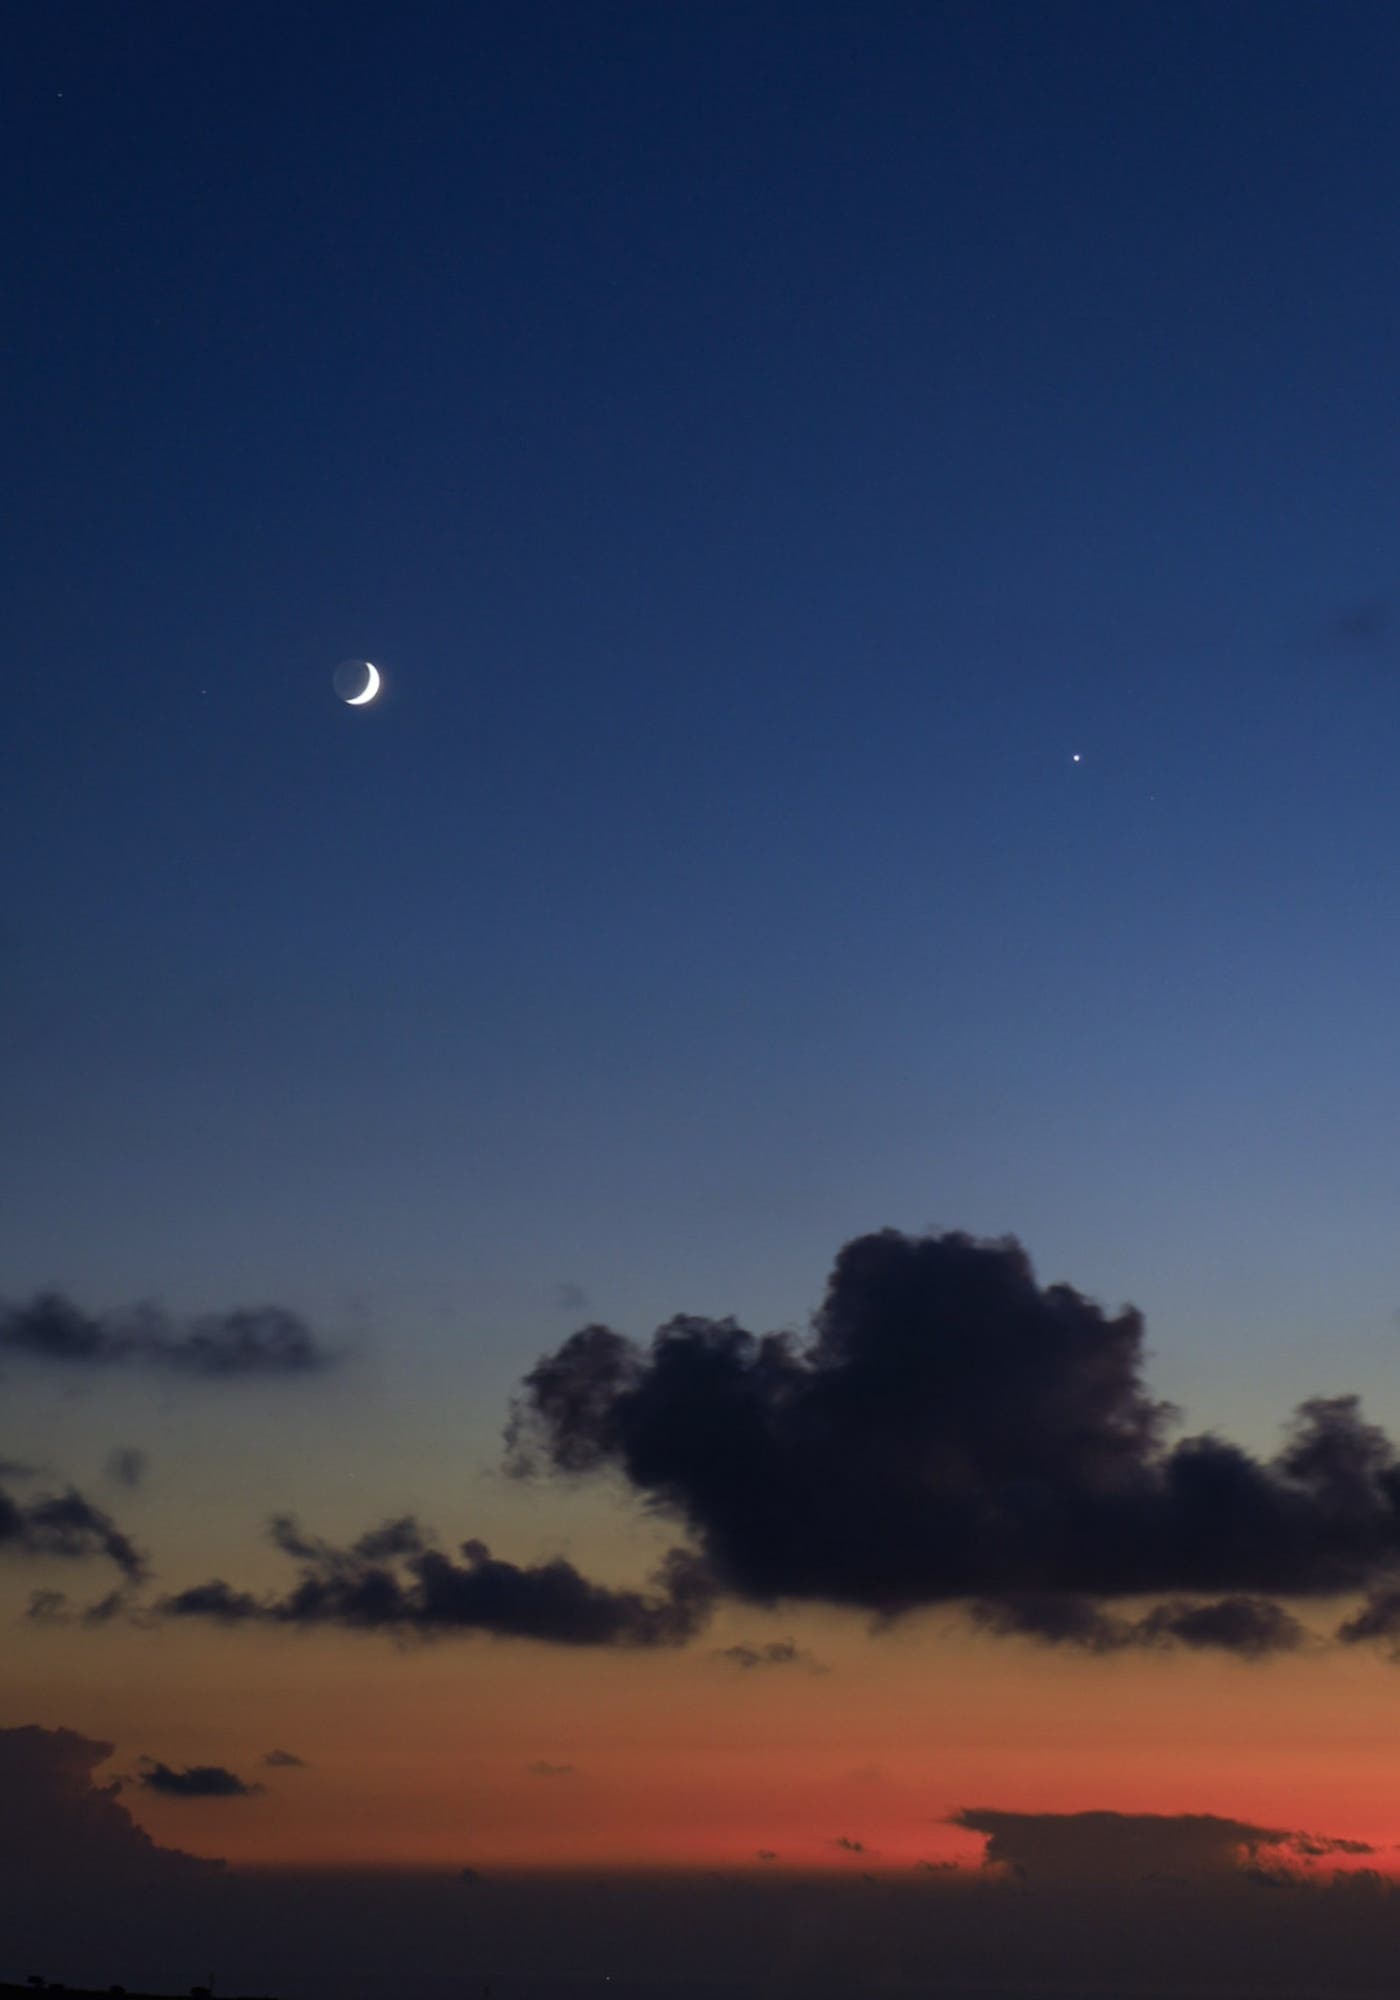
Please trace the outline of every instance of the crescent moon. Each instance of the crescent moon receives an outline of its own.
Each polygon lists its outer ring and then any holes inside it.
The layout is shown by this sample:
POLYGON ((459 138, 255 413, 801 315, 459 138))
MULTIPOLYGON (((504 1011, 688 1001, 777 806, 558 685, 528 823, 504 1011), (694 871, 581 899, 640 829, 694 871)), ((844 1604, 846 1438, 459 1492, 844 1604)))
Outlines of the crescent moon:
POLYGON ((372 662, 366 661, 365 665, 370 677, 364 690, 361 694, 348 700, 346 705, 355 706, 365 705, 372 701, 380 690, 381 678, 379 671, 372 662))

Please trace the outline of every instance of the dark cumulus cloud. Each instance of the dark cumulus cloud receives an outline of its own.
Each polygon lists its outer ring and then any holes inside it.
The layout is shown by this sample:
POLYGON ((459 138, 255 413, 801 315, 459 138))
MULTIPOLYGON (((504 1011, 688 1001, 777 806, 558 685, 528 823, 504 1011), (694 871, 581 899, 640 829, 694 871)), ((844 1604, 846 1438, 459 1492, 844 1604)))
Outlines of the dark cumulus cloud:
POLYGON ((105 1314, 89 1314, 59 1292, 46 1292, 23 1304, 0 1306, 0 1352, 77 1370, 140 1365, 204 1379, 273 1378, 309 1374, 329 1367, 341 1357, 325 1345, 298 1314, 272 1304, 177 1320, 151 1304, 105 1314))
POLYGON ((1074 1882, 1191 1884, 1248 1879, 1260 1874, 1284 1884, 1301 1879, 1297 1871, 1319 1857, 1372 1853, 1367 1843, 1265 1826, 1210 1814, 1158 1815, 1095 1811, 1065 1814, 1016 1812, 974 1807, 953 1815, 949 1823, 986 1837, 985 1864, 1029 1883, 1056 1885, 1074 1882))
POLYGON ((819 1661, 799 1647, 793 1639, 787 1638, 758 1645, 742 1642, 718 1650, 716 1656, 745 1671, 766 1668, 794 1666, 804 1668, 809 1672, 822 1673, 828 1671, 819 1661))
POLYGON ((872 1852, 865 1843, 858 1839, 843 1835, 835 1838, 832 1844, 843 1851, 859 1855, 864 1855, 872 1852))
MULTIPOLYGON (((527 1375, 507 1429, 508 1464, 520 1475, 542 1468, 575 1475, 617 1470, 650 1507, 685 1523, 721 1589, 750 1601, 819 1600, 893 1617, 921 1606, 961 1601, 1003 1630, 1105 1650, 1119 1643, 1219 1648, 1249 1657, 1295 1646, 1301 1634, 1274 1597, 1342 1595, 1382 1582, 1400 1566, 1400 1471, 1392 1445, 1349 1395, 1312 1398, 1297 1409, 1278 1455, 1265 1461, 1210 1431, 1168 1442, 1178 1413, 1148 1392, 1143 1379, 1144 1321, 1133 1307, 1111 1313, 1067 1284, 1041 1285, 1018 1241, 882 1231, 845 1244, 805 1340, 784 1331, 756 1337, 732 1320, 677 1316, 643 1346, 598 1323, 576 1332, 527 1375), (1111 1601, 1160 1596, 1166 1601, 1131 1628, 1099 1616, 1111 1601)), ((1382 1608, 1371 1619, 1389 1638, 1400 1616, 1382 1608)))
POLYGON ((222 1862, 202 1860, 156 1844, 120 1802, 121 1780, 98 1784, 92 1774, 113 1755, 113 1745, 68 1730, 26 1726, 0 1730, 0 1862, 10 1883, 35 1883, 73 1891, 105 1882, 137 1884, 202 1878, 223 1868, 222 1862))
POLYGON ((143 1579, 148 1572, 145 1557, 109 1516, 72 1487, 59 1494, 20 1499, 0 1487, 0 1552, 66 1559, 101 1557, 113 1563, 132 1584, 143 1579))
POLYGON ((137 1782, 145 1789, 165 1796, 184 1800, 218 1798, 254 1797, 264 1790, 261 1785, 244 1781, 232 1771, 222 1766, 190 1766, 178 1771, 157 1759, 143 1759, 137 1782))
POLYGON ((155 1611, 166 1618, 208 1618, 228 1625, 257 1622, 292 1628, 322 1626, 386 1633, 406 1639, 477 1633, 563 1645, 646 1648, 682 1645, 696 1635, 710 1615, 714 1591, 704 1565, 693 1553, 676 1548, 665 1557, 648 1593, 592 1583, 562 1557, 523 1567, 494 1557, 484 1542, 468 1539, 455 1557, 436 1547, 432 1535, 409 1516, 391 1520, 343 1549, 305 1534, 291 1516, 277 1516, 270 1525, 273 1542, 301 1566, 298 1581, 284 1595, 258 1598, 216 1579, 161 1599, 155 1611))
POLYGON ((308 1768, 306 1760, 299 1756, 284 1749, 272 1749, 265 1754, 262 1760, 263 1766, 268 1768, 291 1769, 308 1768))

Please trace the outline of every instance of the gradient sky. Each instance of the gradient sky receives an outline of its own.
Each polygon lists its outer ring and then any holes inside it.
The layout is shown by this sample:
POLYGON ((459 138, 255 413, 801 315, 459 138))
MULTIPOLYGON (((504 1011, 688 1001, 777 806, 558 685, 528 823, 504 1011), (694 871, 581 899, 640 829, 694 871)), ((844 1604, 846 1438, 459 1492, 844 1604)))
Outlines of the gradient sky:
MULTIPOLYGON (((501 1431, 524 1374, 590 1319, 641 1340, 677 1312, 801 1331, 845 1242, 881 1227, 1018 1236, 1041 1278, 1145 1313, 1150 1391, 1265 1457, 1300 1398, 1355 1392, 1396 1431, 1400 647, 1397 643, 1400 14, 1381 4, 942 3, 177 6, 70 3, 14 21, 0 133, 12 189, 4 318, 10 401, 0 901, 0 1299, 57 1289, 96 1317, 154 1300, 171 1321, 272 1302, 349 1358, 284 1380, 4 1358, 1 1450, 20 1500, 74 1486, 149 1554, 155 1588, 285 1589, 289 1565, 263 1531, 278 1510, 338 1544, 405 1513, 525 1566, 560 1555, 607 1586, 637 1588, 681 1532, 614 1479, 518 1483, 502 1473, 501 1431), (383 697, 350 711, 330 688, 345 655, 380 663, 383 697)), ((377 1633, 35 1622, 35 1588, 96 1600, 109 1568, 4 1549, 0 1726, 67 1727, 116 1746, 108 1773, 221 1766, 269 1788, 251 1799, 124 1794, 158 1840, 236 1862, 507 1867, 739 1864, 768 1849, 801 1868, 891 1866, 983 1854, 955 1811, 1193 1813, 1396 1844, 1395 1667, 1366 1649, 1269 1659, 1051 1648, 922 1612, 883 1632, 838 1604, 730 1600, 691 1647, 637 1654, 468 1636, 406 1648, 377 1633), (797 1662, 741 1667, 722 1650, 793 1637, 797 1662)))

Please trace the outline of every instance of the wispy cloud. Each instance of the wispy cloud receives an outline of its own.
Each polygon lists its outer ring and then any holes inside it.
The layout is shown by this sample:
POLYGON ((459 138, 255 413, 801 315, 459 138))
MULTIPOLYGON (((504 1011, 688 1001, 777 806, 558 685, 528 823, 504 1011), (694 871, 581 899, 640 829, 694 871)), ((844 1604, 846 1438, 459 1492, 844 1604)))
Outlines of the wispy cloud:
POLYGON ((342 1357, 324 1343, 298 1314, 269 1304, 177 1320, 151 1304, 100 1314, 85 1312, 60 1292, 46 1292, 25 1303, 0 1307, 0 1353, 76 1370, 144 1366, 202 1379, 223 1380, 295 1376, 325 1370, 342 1357))

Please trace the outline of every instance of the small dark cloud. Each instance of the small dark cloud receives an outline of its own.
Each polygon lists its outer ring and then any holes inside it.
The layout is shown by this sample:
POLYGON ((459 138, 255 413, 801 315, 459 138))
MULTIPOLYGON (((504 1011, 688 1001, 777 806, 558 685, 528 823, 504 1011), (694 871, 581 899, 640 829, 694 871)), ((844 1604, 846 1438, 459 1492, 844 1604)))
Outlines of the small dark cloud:
POLYGON ((147 1454, 137 1447, 116 1447, 108 1455, 105 1466, 106 1477, 112 1482, 128 1489, 135 1489, 143 1482, 148 1466, 147 1454))
POLYGON ((86 1605, 76 1605, 65 1591, 54 1589, 37 1589, 32 1591, 24 1615, 32 1623, 43 1625, 79 1625, 92 1629, 118 1621, 149 1627, 150 1617, 136 1602, 131 1585, 124 1585, 106 1593, 98 1599, 86 1605))
POLYGON ((794 1640, 790 1638, 761 1645, 738 1643, 717 1651, 716 1657, 728 1661, 745 1671, 768 1667, 799 1666, 816 1673, 823 1673, 829 1670, 813 1657, 798 1647, 794 1640))
POLYGON ((548 1779, 559 1778, 575 1775, 575 1766, 571 1763, 554 1763, 541 1759, 530 1763, 525 1767, 528 1774, 535 1777, 548 1779))
POLYGON ((223 1766, 194 1766, 176 1770, 157 1760, 145 1758, 137 1778, 138 1784, 145 1789, 170 1797, 184 1799, 248 1797, 261 1793, 264 1788, 258 1784, 249 1784, 223 1766))
POLYGON ((587 1313, 590 1309, 591 1301, 585 1288, 573 1281, 562 1281, 555 1285, 552 1303, 556 1309, 570 1313, 587 1313))
POLYGON ((102 1557, 112 1562, 133 1583, 147 1574, 146 1559, 112 1519, 72 1487, 61 1493, 21 1501, 0 1487, 0 1551, 65 1559, 102 1557))
POLYGON ((306 1760, 284 1749, 274 1749, 267 1752, 261 1760, 264 1767, 270 1768, 293 1769, 308 1768, 306 1760))
MULTIPOLYGON (((850 1241, 840 1252, 808 1335, 750 1333, 732 1319, 676 1316, 643 1346, 600 1324, 583 1327, 528 1373, 506 1429, 507 1463, 513 1472, 618 1473, 648 1506, 684 1524, 719 1589, 749 1603, 820 1602, 864 1608, 887 1620, 926 1605, 964 1602, 991 1628, 1104 1652, 1124 1644, 1220 1649, 1248 1659, 1295 1648, 1306 1634, 1276 1600, 1386 1588, 1400 1573, 1400 1463, 1386 1434, 1364 1420, 1355 1396, 1312 1397, 1297 1409, 1277 1455, 1264 1460, 1210 1431, 1168 1442, 1177 1414, 1143 1383, 1144 1324, 1131 1306, 1112 1313, 1063 1282, 1042 1286, 1017 1241, 883 1231, 850 1241), (1164 1600, 1135 1623, 1109 1614, 1115 1601, 1164 1600)), ((1400 1629, 1400 1589, 1395 1604, 1376 1604, 1343 1635, 1391 1637, 1400 1629)))
POLYGON ((0 1481, 24 1481, 42 1476, 42 1469, 24 1461, 0 1459, 0 1481))
POLYGON ((832 1844, 841 1850, 854 1854, 866 1854, 872 1852, 862 1841, 843 1835, 835 1838, 832 1844))
POLYGON ((153 1367, 204 1379, 271 1378, 319 1372, 341 1357, 325 1346, 299 1315, 273 1304, 177 1320, 151 1304, 104 1314, 87 1313, 58 1291, 36 1295, 30 1302, 0 1308, 0 1352, 72 1368, 94 1369, 125 1365, 153 1367))
POLYGON ((72 1618, 71 1602, 66 1592, 54 1589, 38 1589, 31 1593, 25 1613, 26 1618, 35 1623, 46 1624, 69 1623, 72 1618))
POLYGON ((1343 1643, 1381 1642, 1386 1646, 1392 1659, 1400 1661, 1400 1586, 1373 1590, 1356 1614, 1337 1628, 1336 1637, 1343 1643))
POLYGON ((485 1884, 487 1877, 480 1871, 471 1867, 463 1867, 458 1872, 456 1879, 461 1883, 467 1886, 479 1886, 485 1884))
POLYGON ((1390 638, 1393 625, 1393 606, 1382 597, 1359 601, 1340 612, 1332 622, 1331 635, 1335 642, 1354 649, 1373 649, 1382 645, 1390 638))
POLYGON ((756 1851, 756 1859, 762 1863, 772 1863, 777 1861, 779 1857, 776 1851, 762 1848, 756 1851))
POLYGON ((958 1873, 958 1864, 947 1860, 936 1862, 925 1859, 920 1859, 914 1863, 915 1872, 940 1873, 958 1873))
POLYGON ((479 1539, 461 1543, 457 1560, 434 1546, 434 1537, 409 1516, 393 1520, 342 1549, 304 1533, 292 1516, 275 1516, 269 1533, 278 1547, 301 1565, 298 1582, 285 1595, 259 1598, 216 1579, 160 1599, 155 1612, 166 1618, 207 1618, 226 1624, 257 1622, 286 1627, 332 1626, 420 1639, 477 1633, 566 1645, 642 1648, 682 1645, 702 1628, 712 1609, 713 1588, 701 1560, 686 1550, 674 1550, 662 1561, 649 1594, 594 1584, 561 1557, 524 1567, 495 1558, 479 1539))
POLYGON ((1282 1607, 1267 1599, 1238 1595, 1208 1603, 1166 1602, 1136 1620, 1115 1616, 1079 1597, 1042 1595, 971 1604, 969 1613, 975 1623, 998 1636, 1018 1636, 1049 1644, 1078 1647, 1094 1654, 1133 1648, 1220 1650, 1245 1660, 1259 1660, 1301 1647, 1309 1636, 1304 1626, 1282 1607))

